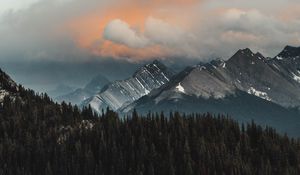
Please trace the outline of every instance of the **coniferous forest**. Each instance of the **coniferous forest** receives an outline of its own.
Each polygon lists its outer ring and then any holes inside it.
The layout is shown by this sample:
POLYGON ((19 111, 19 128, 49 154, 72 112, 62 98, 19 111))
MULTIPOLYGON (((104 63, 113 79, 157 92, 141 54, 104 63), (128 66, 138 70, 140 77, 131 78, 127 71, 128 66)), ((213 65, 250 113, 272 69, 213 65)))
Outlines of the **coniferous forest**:
POLYGON ((300 174, 300 141, 277 133, 274 129, 268 127, 263 128, 253 123, 241 125, 227 116, 206 114, 198 114, 186 115, 177 113, 159 114, 150 114, 141 117, 137 112, 133 112, 131 116, 118 116, 115 112, 108 110, 99 116, 95 115, 90 108, 79 109, 78 107, 63 103, 59 104, 55 103, 45 94, 38 95, 30 90, 26 90, 20 86, 18 91, 20 96, 15 98, 6 97, 0 109, 0 175, 7 175, 122 175, 191 175, 195 174, 204 175, 247 175, 258 174, 265 175, 300 174))

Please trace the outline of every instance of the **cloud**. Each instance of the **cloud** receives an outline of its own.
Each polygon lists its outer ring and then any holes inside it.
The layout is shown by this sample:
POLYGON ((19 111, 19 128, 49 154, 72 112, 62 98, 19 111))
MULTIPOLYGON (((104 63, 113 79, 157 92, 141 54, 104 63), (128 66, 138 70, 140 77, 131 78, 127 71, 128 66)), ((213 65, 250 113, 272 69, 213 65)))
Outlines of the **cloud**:
POLYGON ((129 24, 119 19, 115 19, 108 23, 104 30, 103 37, 104 39, 109 40, 116 43, 123 44, 129 47, 136 48, 142 48, 146 47, 150 45, 162 45, 166 46, 175 45, 182 45, 182 41, 187 37, 186 35, 187 31, 182 30, 181 28, 175 25, 172 25, 165 21, 150 16, 146 19, 143 33, 139 33, 130 27, 129 24))
POLYGON ((300 45, 299 31, 296 29, 300 27, 300 23, 295 23, 295 20, 287 21, 281 20, 278 16, 265 14, 257 9, 246 9, 248 10, 232 8, 224 11, 222 21, 213 25, 217 28, 219 28, 219 32, 221 36, 222 41, 236 47, 238 46, 243 47, 250 47, 256 50, 258 50, 264 53, 268 56, 273 56, 279 52, 284 46, 288 44, 295 45, 300 45))
POLYGON ((148 39, 143 36, 139 36, 137 32, 130 28, 130 26, 125 22, 119 19, 116 19, 112 21, 105 27, 103 35, 104 39, 106 39, 117 43, 124 44, 130 47, 135 48, 142 48, 148 45, 148 39))
MULTIPOLYGON (((143 32, 138 32, 128 25, 129 24, 119 19, 115 19, 108 23, 104 30, 103 37, 104 40, 108 40, 118 45, 119 44, 123 45, 129 49, 139 49, 144 53, 143 58, 148 57, 152 59, 151 54, 156 54, 153 56, 157 56, 157 48, 155 53, 154 51, 158 46, 160 51, 159 57, 163 54, 171 56, 176 56, 178 52, 189 55, 189 48, 194 48, 190 44, 191 40, 195 40, 195 36, 194 36, 187 31, 179 27, 180 26, 173 25, 161 19, 155 18, 151 16, 145 20, 144 28, 143 32), (164 49, 164 53, 160 52, 164 49)), ((134 55, 127 55, 130 57, 136 57, 133 52, 130 53, 134 55)), ((139 54, 137 55, 140 57, 143 55, 139 54)), ((115 46, 114 48, 116 51, 117 49, 115 46)), ((100 48, 103 49, 103 47, 100 48)))
POLYGON ((87 51, 77 46, 77 42, 75 38, 75 33, 65 28, 66 23, 80 16, 83 16, 96 9, 100 9, 109 3, 104 0, 99 1, 93 0, 84 3, 77 0, 64 1, 60 0, 47 1, 41 0, 27 8, 14 11, 9 11, 0 16, 0 36, 1 40, 0 45, 0 59, 5 60, 5 59, 30 60, 49 59, 51 60, 82 59, 87 51))
POLYGON ((242 47, 250 47, 272 57, 286 44, 300 45, 299 31, 300 25, 300 14, 297 10, 300 5, 299 1, 291 0, 276 2, 269 0, 262 2, 258 0, 249 1, 243 0, 226 0, 222 1, 200 0, 191 0, 187 1, 179 0, 151 0, 147 1, 133 0, 91 0, 87 1, 75 0, 59 0, 47 1, 41 0, 26 9, 8 12, 0 18, 0 59, 12 58, 26 60, 46 59, 55 60, 88 60, 92 54, 100 58, 107 57, 137 61, 157 57, 165 58, 179 57, 206 60, 216 57, 228 58, 233 52, 242 47))
MULTIPOLYGON (((161 59, 182 66, 201 61, 208 61, 217 57, 228 58, 240 48, 250 47, 253 51, 258 51, 267 56, 274 56, 286 45, 300 45, 300 0, 284 0, 280 1, 268 0, 263 1, 259 0, 165 0, 92 0, 85 1, 79 0, 38 0, 30 6, 18 10, 8 11, 0 17, 0 60, 2 67, 6 65, 7 69, 16 79, 25 84, 41 81, 40 86, 44 86, 43 78, 46 73, 48 79, 54 81, 48 82, 49 86, 58 80, 63 81, 69 77, 78 77, 74 73, 82 75, 81 81, 95 74, 97 70, 107 69, 105 73, 110 73, 117 77, 127 71, 127 66, 121 72, 117 69, 111 70, 112 66, 120 62, 120 68, 127 64, 140 64, 151 59, 161 59), (95 65, 93 73, 83 74, 89 71, 91 65, 95 65), (29 77, 33 77, 41 75, 28 83, 29 77), (21 69, 24 65, 28 65, 26 69, 21 69), (53 69, 57 69, 57 73, 53 73, 53 69), (48 62, 54 62, 50 67, 48 62), (29 73, 33 69, 37 71, 29 73), (59 64, 65 65, 60 68, 59 64), (99 63, 95 64, 96 59, 99 63), (111 63, 102 63, 112 61, 111 63)), ((77 80, 72 80, 75 85, 77 80)))
POLYGON ((174 56, 182 56, 193 57, 197 56, 195 55, 196 53, 192 50, 195 48, 193 45, 197 39, 197 37, 193 32, 178 25, 169 23, 168 22, 161 19, 155 18, 150 16, 146 21, 145 24, 145 35, 151 42, 152 43, 168 50, 168 54, 174 56))
POLYGON ((157 43, 155 44, 170 45, 179 44, 185 36, 186 32, 181 29, 180 27, 167 23, 167 22, 160 19, 154 18, 150 16, 146 21, 145 24, 145 35, 149 38, 150 38, 152 42, 157 43))

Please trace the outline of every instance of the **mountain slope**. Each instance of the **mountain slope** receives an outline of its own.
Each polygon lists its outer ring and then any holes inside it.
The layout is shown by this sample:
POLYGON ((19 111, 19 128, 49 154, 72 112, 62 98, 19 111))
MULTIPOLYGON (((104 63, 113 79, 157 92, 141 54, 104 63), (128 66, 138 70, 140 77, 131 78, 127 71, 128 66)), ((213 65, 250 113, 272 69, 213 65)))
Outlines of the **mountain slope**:
POLYGON ((100 74, 95 77, 83 88, 79 88, 75 90, 70 93, 56 97, 55 100, 59 102, 65 101, 66 102, 70 102, 70 103, 78 105, 83 101, 91 97, 96 94, 106 85, 110 83, 110 82, 107 78, 100 74))
POLYGON ((4 72, 0 69, 0 103, 2 103, 4 98, 4 97, 9 95, 11 96, 15 96, 18 91, 18 87, 16 83, 4 72))
POLYGON ((276 56, 272 61, 272 65, 274 65, 277 69, 278 67, 278 66, 282 68, 281 71, 282 72, 286 75, 284 76, 290 77, 298 83, 300 84, 300 47, 298 47, 286 46, 283 51, 276 56))
POLYGON ((147 94, 154 89, 159 87, 167 83, 174 74, 171 70, 164 65, 158 61, 154 61, 153 63, 145 65, 135 72, 131 78, 124 80, 116 81, 110 84, 103 88, 101 92, 95 96, 84 101, 82 105, 86 106, 89 105, 97 112, 101 112, 102 109, 106 109, 108 106, 110 109, 117 110, 125 104, 129 104, 143 96, 147 94))
POLYGON ((65 95, 59 96, 56 98, 55 97, 55 101, 59 102, 63 102, 63 101, 68 103, 72 103, 73 105, 77 105, 81 103, 84 100, 92 96, 94 94, 89 91, 84 90, 86 89, 79 88, 77 89, 72 92, 65 95))
POLYGON ((150 96, 145 96, 136 102, 125 108, 121 111, 125 113, 131 112, 134 107, 137 111, 137 112, 145 114, 150 111, 155 112, 159 112, 163 111, 167 113, 171 111, 178 111, 188 113, 204 113, 209 112, 215 114, 227 114, 237 121, 242 122, 251 122, 252 119, 257 123, 264 125, 268 125, 274 127, 282 133, 287 133, 290 135, 296 136, 299 135, 300 130, 299 126, 300 122, 300 113, 296 110, 290 110, 276 104, 247 93, 237 90, 234 95, 229 95, 224 98, 207 98, 192 96, 185 94, 181 93, 176 96, 169 96, 169 97, 159 101, 157 98, 153 98, 150 96))
POLYGON ((102 75, 100 74, 98 75, 91 80, 84 88, 84 90, 88 91, 94 94, 98 93, 104 86, 110 83, 110 80, 109 80, 105 77, 102 75))
POLYGON ((50 97, 55 98, 62 95, 67 94, 75 90, 75 87, 72 87, 65 84, 59 84, 59 85, 54 88, 56 89, 51 90, 46 92, 50 97))
POLYGON ((250 49, 243 49, 245 50, 240 50, 227 61, 226 63, 229 74, 232 78, 232 80, 237 88, 241 90, 268 100, 286 107, 291 107, 300 106, 300 83, 298 83, 291 78, 291 76, 286 76, 285 69, 281 66, 277 64, 277 68, 274 68, 273 60, 269 60, 264 57, 259 53, 253 54, 250 49))

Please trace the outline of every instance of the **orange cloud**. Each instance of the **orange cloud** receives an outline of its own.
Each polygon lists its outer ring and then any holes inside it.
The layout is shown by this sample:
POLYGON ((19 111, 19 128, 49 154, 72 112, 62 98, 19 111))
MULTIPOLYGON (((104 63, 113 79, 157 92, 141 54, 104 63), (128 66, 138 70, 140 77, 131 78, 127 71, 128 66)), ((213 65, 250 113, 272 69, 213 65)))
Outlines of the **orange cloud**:
POLYGON ((141 49, 132 48, 126 47, 128 46, 116 44, 110 41, 103 41, 103 42, 91 49, 92 53, 96 55, 100 55, 104 57, 111 57, 119 59, 128 59, 128 57, 130 61, 137 61, 147 59, 150 55, 154 56, 151 58, 158 57, 162 58, 167 54, 167 50, 163 49, 163 51, 160 46, 153 46, 141 49), (133 60, 129 58, 131 58, 136 58, 133 60))
POLYGON ((73 35, 80 48, 92 49, 93 54, 117 56, 135 55, 138 57, 147 57, 150 55, 162 56, 164 53, 159 46, 152 46, 148 48, 140 49, 132 49, 125 46, 105 41, 102 37, 104 29, 109 22, 115 19, 119 19, 129 24, 132 28, 143 33, 145 21, 149 16, 154 16, 174 24, 175 23, 182 26, 187 27, 187 21, 184 14, 173 9, 182 9, 185 7, 189 7, 201 1, 197 0, 154 0, 150 1, 132 0, 128 0, 119 3, 111 5, 105 8, 98 10, 77 18, 69 22, 67 25, 68 30, 70 30, 73 35), (101 41, 97 51, 94 45, 95 41, 101 41))

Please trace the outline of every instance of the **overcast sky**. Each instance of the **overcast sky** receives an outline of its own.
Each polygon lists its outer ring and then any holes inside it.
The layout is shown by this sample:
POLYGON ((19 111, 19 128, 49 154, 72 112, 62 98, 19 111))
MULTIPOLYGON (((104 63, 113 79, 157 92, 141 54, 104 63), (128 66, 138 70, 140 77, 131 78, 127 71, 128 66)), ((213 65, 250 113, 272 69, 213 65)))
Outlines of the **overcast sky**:
POLYGON ((19 82, 29 87, 39 89, 48 88, 60 83, 64 83, 79 86, 90 79, 95 74, 102 73, 113 78, 121 78, 128 75, 121 71, 113 69, 113 65, 124 66, 131 72, 139 65, 156 58, 161 59, 171 64, 189 64, 193 62, 206 61, 218 57, 227 59, 239 49, 249 47, 255 52, 259 51, 266 56, 273 57, 282 50, 285 45, 300 46, 300 0, 221 0, 88 0, 0 0, 0 62, 3 68, 13 76, 19 82), (91 72, 79 77, 70 75, 78 69, 82 72, 91 72), (99 69, 88 70, 88 64, 99 65, 99 69), (40 65, 44 69, 36 69, 40 65))

